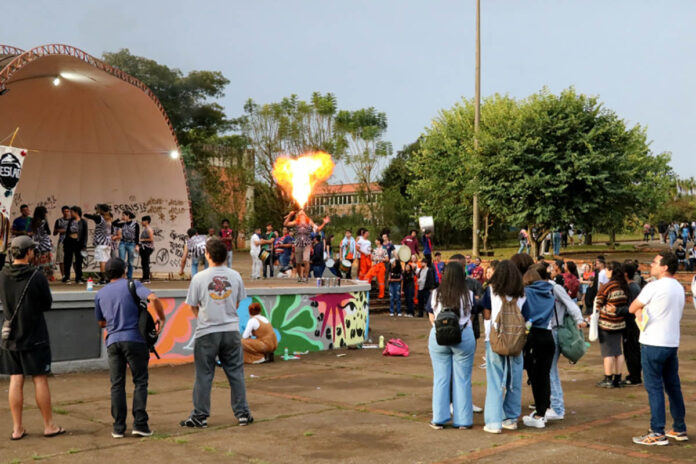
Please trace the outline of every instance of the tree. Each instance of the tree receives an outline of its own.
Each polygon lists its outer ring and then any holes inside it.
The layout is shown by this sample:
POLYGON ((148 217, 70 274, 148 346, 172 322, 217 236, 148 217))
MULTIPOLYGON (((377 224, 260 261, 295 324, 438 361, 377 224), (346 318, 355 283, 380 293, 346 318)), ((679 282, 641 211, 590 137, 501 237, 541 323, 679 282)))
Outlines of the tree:
POLYGON ((233 124, 226 116, 221 105, 208 99, 224 97, 224 88, 230 82, 218 71, 192 71, 185 76, 181 70, 160 64, 151 59, 132 55, 128 49, 122 49, 117 52, 104 52, 102 58, 105 62, 124 71, 140 80, 150 88, 162 104, 175 130, 180 145, 185 146, 197 141, 216 135, 221 135, 230 130, 233 124))

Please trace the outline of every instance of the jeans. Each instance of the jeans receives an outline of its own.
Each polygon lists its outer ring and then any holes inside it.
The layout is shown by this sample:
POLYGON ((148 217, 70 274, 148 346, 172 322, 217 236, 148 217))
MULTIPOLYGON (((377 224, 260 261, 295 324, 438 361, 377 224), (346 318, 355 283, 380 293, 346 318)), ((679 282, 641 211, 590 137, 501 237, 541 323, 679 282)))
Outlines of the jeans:
POLYGON ((677 239, 676 233, 672 232, 669 233, 669 238, 670 248, 673 248, 674 242, 676 241, 676 237, 677 239))
POLYGON ((389 282, 390 305, 389 310, 390 314, 394 314, 395 305, 397 314, 401 314, 401 286, 400 282, 389 282))
POLYGON ((419 289, 418 294, 418 316, 423 317, 426 307, 427 302, 430 298, 431 290, 427 289, 419 289))
MULTIPOLYGON (((558 362, 560 355, 560 349, 558 343, 557 329, 552 329, 552 335, 554 340, 555 348, 550 371, 550 392, 551 390, 550 403, 551 409, 557 414, 561 416, 565 415, 564 399, 562 386, 559 375, 558 366, 558 362)), ((545 414, 545 411, 536 411, 541 415, 545 414)))
POLYGON ((132 280, 133 272, 133 264, 135 257, 135 242, 127 242, 121 241, 119 245, 119 258, 125 260, 127 263, 127 278, 132 280))
POLYGON ((519 240, 520 246, 517 253, 519 254, 523 253, 526 248, 527 248, 526 240, 519 240))
POLYGON ((406 313, 414 316, 414 285, 412 284, 410 285, 404 285, 404 294, 406 306, 406 313))
POLYGON ((469 323, 462 331, 462 340, 458 345, 442 346, 437 344, 434 327, 430 330, 428 345, 433 371, 432 422, 436 424, 445 424, 452 419, 454 427, 471 426, 473 422, 472 393, 472 371, 476 345, 471 327, 469 323), (452 404, 453 418, 450 412, 450 402, 452 404))
POLYGON ((323 275, 326 266, 322 264, 323 265, 313 265, 312 268, 312 272, 315 278, 321 278, 323 275))
POLYGON ((233 251, 231 250, 230 249, 227 253, 227 267, 232 268, 233 258, 233 251))
POLYGON ((76 240, 66 236, 64 243, 64 281, 70 281, 70 269, 74 262, 75 279, 77 283, 82 280, 82 273, 83 259, 80 246, 76 240))
POLYGON ((487 426, 494 429, 501 429, 503 420, 508 419, 517 421, 521 413, 521 402, 523 359, 522 354, 514 357, 497 355, 490 347, 490 343, 486 340, 486 374, 487 386, 484 413, 484 421, 487 426))
POLYGON ((154 250, 153 248, 145 247, 140 246, 140 251, 142 270, 142 280, 147 281, 145 280, 150 280, 151 276, 150 265, 150 258, 154 250))
POLYGON ((543 416, 550 405, 551 390, 550 381, 550 376, 551 364, 554 357, 555 345, 551 330, 533 327, 530 331, 525 348, 525 357, 524 364, 528 374, 536 407, 536 411, 537 415, 543 416))
POLYGON ((190 416, 200 419, 207 419, 210 415, 211 389, 216 367, 216 356, 219 358, 231 389, 231 404, 236 418, 250 414, 246 398, 243 362, 243 351, 241 341, 241 335, 239 331, 230 331, 228 332, 216 332, 201 336, 195 339, 194 354, 195 380, 193 390, 193 402, 194 408, 190 416))
POLYGON ((203 266, 203 270, 208 268, 208 264, 206 259, 205 256, 204 256, 196 258, 192 258, 191 263, 191 273, 192 277, 198 273, 199 271, 199 267, 203 266))
POLYGON ((685 408, 678 371, 678 348, 662 347, 646 345, 641 344, 641 359, 644 383, 648 395, 651 413, 650 428, 654 433, 664 434, 665 424, 665 402, 664 395, 666 391, 670 404, 670 411, 673 421, 673 431, 678 432, 686 432, 685 415, 685 408))
POLYGON ((686 263, 686 270, 689 271, 693 271, 696 267, 696 258, 689 258, 686 263))
POLYGON ((553 254, 556 256, 560 255, 561 243, 561 236, 560 232, 554 232, 552 235, 553 250, 553 254))
POLYGON ((132 411, 134 418, 134 428, 140 430, 147 429, 148 421, 148 415, 146 411, 148 390, 148 366, 150 354, 146 344, 138 342, 116 342, 109 345, 107 349, 111 383, 111 412, 114 420, 113 427, 114 432, 122 434, 126 428, 127 407, 125 386, 126 376, 126 366, 130 368, 135 387, 133 396, 132 411))
POLYGON ((640 331, 635 321, 635 315, 629 315, 625 317, 626 328, 623 333, 623 350, 625 361, 629 374, 626 378, 635 383, 640 383, 642 377, 641 373, 642 369, 641 364, 641 349, 639 341, 640 331))

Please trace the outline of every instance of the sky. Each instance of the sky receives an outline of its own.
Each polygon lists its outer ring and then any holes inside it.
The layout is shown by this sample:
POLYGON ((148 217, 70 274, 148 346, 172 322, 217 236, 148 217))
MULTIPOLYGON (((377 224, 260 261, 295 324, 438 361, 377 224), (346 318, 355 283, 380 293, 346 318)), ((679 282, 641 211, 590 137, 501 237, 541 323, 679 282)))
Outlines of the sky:
MULTIPOLYGON (((239 116, 248 97, 259 103, 272 103, 292 94, 308 100, 314 91, 335 93, 340 109, 355 109, 372 106, 387 114, 389 126, 385 139, 392 142, 395 151, 416 140, 441 109, 449 108, 462 97, 471 98, 474 92, 475 0, 409 0, 335 1, 319 0, 191 1, 73 0, 69 2, 5 0, 3 4, 3 26, 0 30, 0 43, 27 49, 46 43, 67 43, 98 57, 104 52, 128 48, 132 52, 186 72, 200 69, 221 71, 231 81, 221 102, 230 117, 239 116)), ((653 152, 672 151, 672 166, 680 177, 696 176, 692 141, 696 124, 696 61, 693 54, 696 49, 696 1, 611 0, 481 0, 482 97, 497 93, 523 98, 547 86, 555 93, 573 85, 578 92, 596 96, 630 124, 646 125, 653 152)), ((350 172, 340 165, 336 173, 337 180, 350 181, 350 172)))

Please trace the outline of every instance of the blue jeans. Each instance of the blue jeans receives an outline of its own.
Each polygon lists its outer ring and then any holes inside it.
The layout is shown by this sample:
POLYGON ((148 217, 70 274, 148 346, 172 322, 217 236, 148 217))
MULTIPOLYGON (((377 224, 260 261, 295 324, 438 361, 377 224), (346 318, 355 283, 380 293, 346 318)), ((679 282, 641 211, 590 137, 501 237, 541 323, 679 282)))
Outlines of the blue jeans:
POLYGON ((233 256, 233 251, 231 250, 230 249, 227 253, 227 267, 232 268, 233 256))
POLYGON ((200 265, 204 269, 208 269, 208 264, 206 259, 203 255, 202 257, 196 258, 192 258, 191 263, 191 273, 192 277, 198 273, 200 265))
POLYGON ((390 282, 389 285, 390 305, 389 310, 391 314, 394 314, 394 310, 396 305, 396 312, 401 315, 401 284, 398 282, 390 282))
POLYGON ((119 258, 125 260, 127 263, 127 278, 132 280, 133 274, 133 264, 135 257, 135 242, 125 242, 121 241, 119 245, 119 258))
MULTIPOLYGON (((565 414, 563 391, 559 375, 558 367, 558 363, 560 352, 558 341, 557 329, 553 329, 552 334, 555 344, 555 352, 552 361, 550 373, 550 381, 551 393, 550 402, 551 408, 556 414, 561 415, 565 414)), ((537 412, 541 415, 545 414, 545 410, 537 412)))
POLYGON ((520 246, 518 250, 518 254, 520 254, 527 250, 527 253, 529 253, 528 249, 529 247, 526 240, 519 240, 520 246))
POLYGON ((486 360, 487 364, 486 371, 487 387, 484 414, 484 421, 487 426, 494 429, 501 429, 503 420, 508 419, 516 421, 521 414, 521 399, 523 364, 523 354, 514 357, 497 355, 490 347, 490 343, 486 340, 486 360))
POLYGON ((312 271, 315 278, 321 278, 323 275, 326 266, 324 265, 313 265, 312 267, 312 271))
POLYGON ((455 427, 473 425, 472 390, 472 371, 476 345, 470 322, 462 332, 462 340, 458 345, 442 346, 437 344, 434 327, 430 330, 428 345, 433 371, 432 422, 436 424, 444 424, 452 420, 455 427), (450 402, 453 406, 453 418, 450 412, 450 402))
POLYGON ((650 428, 655 433, 664 434, 665 424, 665 402, 664 395, 666 391, 670 404, 670 411, 673 421, 673 431, 678 432, 686 432, 685 415, 685 408, 678 371, 678 348, 662 347, 641 344, 641 361, 643 372, 643 381, 648 395, 651 413, 650 428))
POLYGON ((676 239, 677 238, 676 233, 672 232, 669 235, 670 248, 672 248, 676 239))
POLYGON ((561 233, 559 232, 555 232, 552 234, 553 254, 557 256, 560 255, 561 241, 561 233))

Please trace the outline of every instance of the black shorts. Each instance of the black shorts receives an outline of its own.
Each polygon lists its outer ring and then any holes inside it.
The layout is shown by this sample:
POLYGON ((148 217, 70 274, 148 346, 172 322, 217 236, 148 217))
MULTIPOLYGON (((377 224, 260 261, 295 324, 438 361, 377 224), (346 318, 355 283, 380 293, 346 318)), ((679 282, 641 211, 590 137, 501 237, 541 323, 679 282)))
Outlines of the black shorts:
POLYGON ((0 374, 9 375, 17 375, 34 376, 51 374, 51 353, 49 345, 41 348, 29 351, 13 351, 0 349, 0 374))

